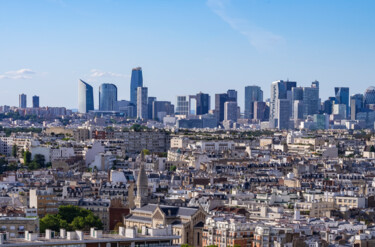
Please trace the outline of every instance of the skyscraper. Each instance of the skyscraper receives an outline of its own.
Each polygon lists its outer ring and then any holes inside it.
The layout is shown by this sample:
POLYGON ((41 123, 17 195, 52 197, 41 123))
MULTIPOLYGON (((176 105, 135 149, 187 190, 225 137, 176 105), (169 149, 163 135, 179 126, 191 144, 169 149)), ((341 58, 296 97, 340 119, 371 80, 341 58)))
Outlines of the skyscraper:
POLYGON ((228 91, 227 89, 228 100, 237 102, 237 91, 233 89, 229 89, 228 91))
POLYGON ((189 97, 185 96, 177 96, 176 114, 177 115, 189 115, 189 102, 187 98, 189 97))
POLYGON ((19 108, 27 108, 27 98, 26 94, 20 94, 19 97, 19 108))
POLYGON ((325 101, 323 103, 323 113, 325 113, 329 115, 332 114, 333 108, 333 106, 335 102, 336 98, 334 97, 330 97, 325 101))
POLYGON ((237 121, 237 102, 233 101, 228 101, 224 103, 224 120, 229 121, 229 120, 235 122, 237 121))
POLYGON ((244 108, 245 118, 248 119, 253 119, 254 117, 254 101, 261 102, 263 101, 263 92, 259 86, 246 86, 245 89, 245 103, 244 108))
POLYGON ((147 103, 148 97, 148 88, 146 87, 138 87, 137 90, 137 118, 142 119, 148 119, 148 101, 147 103))
POLYGON ((137 88, 139 87, 143 87, 143 80, 142 69, 141 67, 137 67, 132 69, 131 81, 130 86, 130 101, 133 105, 134 104, 136 110, 137 102, 137 88))
POLYGON ((259 101, 254 101, 253 104, 253 115, 254 115, 253 119, 261 121, 267 121, 269 117, 269 108, 266 103, 267 102, 259 101))
POLYGON ((313 115, 319 113, 320 106, 319 91, 319 87, 303 87, 303 115, 305 119, 308 115, 313 115))
POLYGON ((220 122, 224 120, 224 105, 227 100, 228 102, 228 94, 226 93, 222 94, 215 94, 215 114, 217 118, 218 122, 220 122))
POLYGON ((279 80, 279 81, 272 82, 271 87, 270 110, 270 115, 269 119, 270 123, 270 128, 276 128, 283 129, 289 127, 289 120, 292 115, 292 91, 296 86, 296 82, 286 81, 279 80), (286 116, 283 114, 287 114, 286 116), (287 105, 288 102, 288 107, 287 105))
POLYGON ((278 107, 277 115, 277 119, 278 123, 277 128, 280 129, 289 129, 289 125, 290 117, 289 118, 290 112, 290 100, 286 99, 278 99, 277 102, 277 109, 278 107))
POLYGON ((349 109, 349 88, 347 87, 335 87, 335 92, 336 104, 346 105, 346 113, 348 117, 349 109))
POLYGON ((364 94, 364 102, 365 106, 372 104, 375 104, 375 87, 372 86, 367 88, 364 94))
POLYGON ((87 83, 82 80, 79 80, 78 83, 78 111, 81 113, 87 113, 91 110, 94 110, 94 104, 93 91, 93 87, 87 83))
POLYGON ((32 98, 32 107, 35 108, 39 108, 40 107, 39 102, 39 96, 34 95, 32 98))
POLYGON ((203 115, 208 113, 210 109, 210 98, 209 94, 205 94, 201 92, 196 95, 196 115, 203 115))
POLYGON ((102 111, 113 111, 116 109, 117 95, 117 87, 113 84, 104 83, 100 85, 99 90, 99 110, 102 111))
POLYGON ((154 101, 152 105, 152 119, 156 120, 163 121, 163 118, 168 115, 173 115, 174 113, 174 105, 170 103, 172 102, 166 101, 154 101))
POLYGON ((352 120, 356 120, 356 114, 361 111, 364 107, 364 95, 362 94, 357 94, 350 96, 350 119, 352 120))
POLYGON ((155 97, 148 97, 148 101, 147 99, 148 105, 148 119, 154 119, 153 116, 153 102, 156 101, 157 98, 155 97))

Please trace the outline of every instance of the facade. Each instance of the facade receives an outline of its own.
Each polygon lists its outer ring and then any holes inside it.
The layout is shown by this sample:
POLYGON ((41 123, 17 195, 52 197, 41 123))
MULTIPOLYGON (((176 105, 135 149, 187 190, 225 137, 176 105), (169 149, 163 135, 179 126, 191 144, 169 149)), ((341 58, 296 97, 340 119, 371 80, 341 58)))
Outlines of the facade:
POLYGON ((259 86, 246 86, 245 89, 245 103, 244 108, 245 114, 245 118, 249 119, 253 119, 255 114, 254 107, 254 102, 262 102, 263 100, 263 92, 259 86))
POLYGON ((205 225, 203 231, 203 236, 202 240, 203 246, 233 246, 244 247, 251 246, 252 241, 254 233, 255 225, 247 222, 244 218, 230 219, 226 219, 223 217, 211 217, 206 219, 205 225))
POLYGON ((39 96, 36 96, 36 95, 32 97, 32 107, 35 108, 39 108, 40 107, 39 100, 39 96))
POLYGON ((100 85, 99 90, 99 110, 102 111, 112 111, 116 110, 117 96, 117 87, 113 84, 104 83, 100 85))
POLYGON ((94 110, 94 105, 93 88, 92 86, 82 80, 79 80, 78 83, 78 111, 81 113, 87 113, 92 110, 94 110))
POLYGON ((137 109, 137 118, 142 119, 148 119, 148 101, 147 103, 148 97, 148 88, 146 87, 138 87, 137 90, 137 105, 136 103, 137 109))
POLYGON ((20 94, 19 97, 19 108, 27 108, 27 98, 26 94, 20 94))
POLYGON ((189 110, 190 110, 188 97, 186 96, 177 96, 176 114, 177 115, 186 115, 186 116, 190 114, 189 110))
MULTIPOLYGON (((167 132, 159 131, 142 131, 138 132, 132 131, 126 132, 115 132, 115 137, 114 135, 115 140, 113 140, 115 145, 123 147, 126 152, 133 153, 140 153, 143 149, 147 149, 151 152, 165 152, 169 149, 170 143, 170 137, 167 132)), ((109 141, 105 141, 108 143, 109 141)))
POLYGON ((44 190, 36 189, 30 189, 29 196, 29 204, 30 208, 34 208, 37 209, 37 213, 40 218, 44 217, 47 214, 54 214, 58 213, 58 202, 56 196, 53 191, 52 188, 49 188, 44 190))
POLYGON ((230 121, 237 122, 237 102, 231 101, 226 101, 224 105, 224 120, 226 121, 230 121))
POLYGON ((140 208, 136 208, 131 211, 130 215, 124 217, 124 224, 126 228, 131 228, 135 227, 142 228, 142 226, 149 227, 165 226, 171 225, 173 234, 182 237, 174 242, 174 244, 188 244, 192 246, 198 247, 202 246, 202 231, 206 216, 206 214, 202 208, 195 208, 172 206, 153 204, 148 204, 140 208))
POLYGON ((39 218, 37 217, 0 217, 0 227, 1 231, 5 231, 5 232, 9 233, 9 237, 12 238, 24 237, 26 231, 30 231, 35 233, 39 233, 39 218))

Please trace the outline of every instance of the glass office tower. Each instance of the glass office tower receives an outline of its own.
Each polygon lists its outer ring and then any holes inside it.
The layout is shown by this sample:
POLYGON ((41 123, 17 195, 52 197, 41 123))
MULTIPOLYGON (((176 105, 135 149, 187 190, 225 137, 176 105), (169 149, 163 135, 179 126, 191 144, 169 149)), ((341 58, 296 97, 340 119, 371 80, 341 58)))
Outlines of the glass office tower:
POLYGON ((130 88, 130 102, 134 104, 135 106, 137 103, 137 88, 143 86, 143 80, 142 69, 141 67, 137 67, 132 69, 131 81, 130 88))
POLYGON ((254 102, 262 102, 263 100, 263 92, 259 86, 246 86, 245 89, 245 104, 244 108, 245 112, 245 118, 248 119, 253 119, 254 117, 254 102))
POLYGON ((19 97, 19 108, 27 108, 27 98, 26 94, 20 94, 19 97))
POLYGON ((39 100, 39 96, 34 95, 32 98, 32 107, 35 108, 39 108, 40 107, 39 100))
POLYGON ((87 83, 82 80, 79 80, 78 83, 78 111, 81 113, 87 113, 91 110, 94 110, 94 104, 93 91, 93 87, 87 83))
POLYGON ((347 87, 335 87, 335 92, 336 104, 341 104, 346 105, 346 111, 348 117, 349 111, 349 88, 347 87))
POLYGON ((99 90, 99 110, 102 111, 114 111, 116 106, 117 98, 117 87, 113 84, 103 83, 105 84, 100 85, 99 90))

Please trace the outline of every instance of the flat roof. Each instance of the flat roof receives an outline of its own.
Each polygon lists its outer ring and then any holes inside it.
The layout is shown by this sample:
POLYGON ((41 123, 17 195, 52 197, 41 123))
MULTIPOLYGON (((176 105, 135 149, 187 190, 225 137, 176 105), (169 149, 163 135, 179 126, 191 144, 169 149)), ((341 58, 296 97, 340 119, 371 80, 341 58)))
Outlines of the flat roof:
POLYGON ((94 238, 89 235, 85 235, 83 240, 74 239, 76 240, 69 240, 65 238, 58 238, 48 239, 41 237, 34 241, 29 241, 22 238, 11 238, 3 243, 1 246, 17 247, 18 246, 39 246, 60 245, 74 244, 101 243, 107 243, 112 242, 110 243, 123 242, 135 242, 142 241, 140 242, 159 241, 163 241, 179 239, 181 236, 154 236, 156 237, 141 236, 133 238, 130 238, 123 236, 115 234, 103 234, 101 238, 94 238))

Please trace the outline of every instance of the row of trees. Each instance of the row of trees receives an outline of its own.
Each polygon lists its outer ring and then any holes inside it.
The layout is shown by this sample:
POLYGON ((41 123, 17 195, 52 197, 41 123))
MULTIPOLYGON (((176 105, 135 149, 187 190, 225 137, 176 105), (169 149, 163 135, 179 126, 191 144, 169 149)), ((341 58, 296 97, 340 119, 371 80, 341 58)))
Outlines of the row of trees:
POLYGON ((98 217, 94 215, 92 211, 85 209, 79 208, 81 207, 70 205, 65 206, 60 206, 58 214, 49 214, 44 217, 40 220, 40 232, 44 233, 46 229, 50 229, 54 231, 58 231, 61 229, 65 229, 69 231, 80 230, 89 231, 92 226, 98 229, 103 229, 103 225, 101 221, 98 217))

